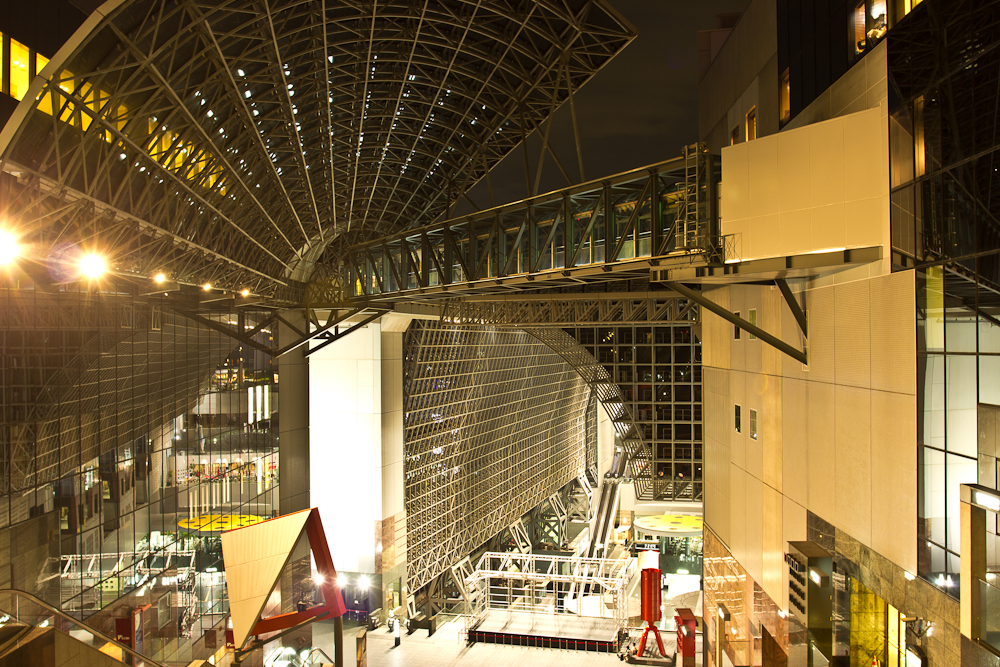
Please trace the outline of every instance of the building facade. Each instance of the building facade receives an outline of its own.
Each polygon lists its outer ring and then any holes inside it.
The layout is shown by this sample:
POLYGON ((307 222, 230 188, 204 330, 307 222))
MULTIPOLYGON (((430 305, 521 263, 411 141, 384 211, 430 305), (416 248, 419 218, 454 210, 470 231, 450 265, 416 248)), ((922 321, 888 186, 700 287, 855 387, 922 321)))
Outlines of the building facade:
MULTIPOLYGON (((996 128, 996 3, 890 2, 760 2, 752 2, 700 83, 701 136, 722 155, 721 228, 738 250, 726 260, 740 266, 744 283, 705 289, 712 299, 732 312, 754 314, 758 325, 807 353, 805 365, 745 335, 717 316, 705 314, 706 526, 706 621, 715 665, 722 649, 733 664, 907 664, 919 654, 931 665, 996 664, 997 652, 977 630, 992 614, 961 592, 963 583, 962 483, 997 488, 992 419, 998 391, 993 352, 1000 339, 995 319, 997 241, 991 186, 995 182, 996 128), (785 278, 807 323, 799 323, 773 280, 785 278), (974 617, 975 633, 960 625, 960 609, 974 617)), ((985 573, 996 569, 995 524, 988 522, 985 573)), ((984 596, 993 591, 986 573, 984 596)))

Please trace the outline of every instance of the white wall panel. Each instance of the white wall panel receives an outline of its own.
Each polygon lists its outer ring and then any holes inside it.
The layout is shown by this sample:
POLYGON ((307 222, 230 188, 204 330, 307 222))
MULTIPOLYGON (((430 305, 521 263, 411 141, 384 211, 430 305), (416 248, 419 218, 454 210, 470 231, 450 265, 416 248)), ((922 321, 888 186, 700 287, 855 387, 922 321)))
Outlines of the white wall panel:
POLYGON ((381 374, 375 363, 382 342, 378 324, 370 324, 309 357, 310 383, 310 481, 312 504, 320 508, 335 565, 341 571, 375 573, 375 524, 383 518, 383 483, 381 429, 381 396, 375 394, 376 373, 381 374))

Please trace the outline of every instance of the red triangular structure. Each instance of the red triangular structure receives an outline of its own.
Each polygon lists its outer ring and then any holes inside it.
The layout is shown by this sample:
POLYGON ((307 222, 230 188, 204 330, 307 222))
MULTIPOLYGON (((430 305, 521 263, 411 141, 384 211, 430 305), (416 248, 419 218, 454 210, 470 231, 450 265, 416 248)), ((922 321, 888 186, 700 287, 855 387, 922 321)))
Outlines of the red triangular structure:
POLYGON ((222 535, 222 546, 227 575, 227 588, 229 593, 235 645, 241 648, 250 636, 273 632, 289 628, 321 615, 331 618, 341 617, 346 609, 337 581, 336 573, 317 508, 312 508, 227 532, 222 535), (260 619, 265 602, 280 578, 281 572, 287 564, 293 549, 304 531, 307 535, 318 573, 324 578, 320 585, 325 603, 302 610, 260 619))

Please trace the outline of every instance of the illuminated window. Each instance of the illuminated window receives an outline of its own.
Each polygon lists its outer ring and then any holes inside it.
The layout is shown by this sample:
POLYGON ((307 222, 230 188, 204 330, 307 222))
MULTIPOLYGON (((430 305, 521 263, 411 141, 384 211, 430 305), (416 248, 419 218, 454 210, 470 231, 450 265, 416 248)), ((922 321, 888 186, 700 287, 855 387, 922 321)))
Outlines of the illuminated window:
POLYGON ((861 0, 849 14, 848 23, 849 53, 852 61, 862 54, 866 50, 865 7, 865 2, 861 0))
MULTIPOLYGON (((734 339, 739 340, 741 336, 741 330, 739 326, 734 324, 734 339)), ((740 313, 741 312, 737 311, 734 313, 737 318, 740 317, 740 313)))
POLYGON ((734 145, 740 143, 740 129, 738 125, 732 129, 731 134, 731 144, 729 145, 734 145))
MULTIPOLYGON (((748 320, 751 325, 757 326, 757 313, 756 309, 749 309, 748 320)), ((758 338, 753 334, 748 332, 750 340, 755 340, 758 338)))
POLYGON ((10 95, 18 100, 22 100, 26 93, 30 82, 29 59, 30 53, 28 47, 15 40, 10 39, 10 95))
POLYGON ((0 91, 5 93, 8 91, 7 82, 8 78, 6 68, 2 66, 6 61, 6 41, 4 38, 3 33, 0 33, 0 91))
POLYGON ((746 116, 746 140, 751 141, 757 138, 756 110, 753 106, 746 116))
POLYGON ((913 129, 914 133, 913 138, 914 142, 915 172, 915 176, 919 177, 924 175, 926 170, 926 152, 924 128, 924 96, 918 96, 913 103, 913 129))
POLYGON ((741 406, 737 404, 735 407, 735 430, 737 433, 741 433, 741 406))
POLYGON ((790 78, 789 69, 787 68, 782 72, 779 89, 780 93, 779 102, 779 122, 783 124, 787 122, 790 118, 790 78))
POLYGON ((753 409, 750 409, 750 437, 755 440, 758 439, 758 424, 757 411, 753 409))

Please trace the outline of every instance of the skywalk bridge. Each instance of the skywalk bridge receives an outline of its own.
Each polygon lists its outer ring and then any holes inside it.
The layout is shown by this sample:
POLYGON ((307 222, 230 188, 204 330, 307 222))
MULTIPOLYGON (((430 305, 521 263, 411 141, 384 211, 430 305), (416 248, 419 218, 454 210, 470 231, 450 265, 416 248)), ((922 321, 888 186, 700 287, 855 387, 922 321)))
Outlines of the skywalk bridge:
POLYGON ((457 218, 447 220, 348 248, 339 271, 330 280, 312 287, 307 299, 313 308, 341 304, 369 304, 515 292, 649 277, 650 268, 669 262, 689 264, 721 264, 736 251, 719 236, 716 208, 718 173, 716 161, 701 144, 685 147, 681 157, 457 218))

